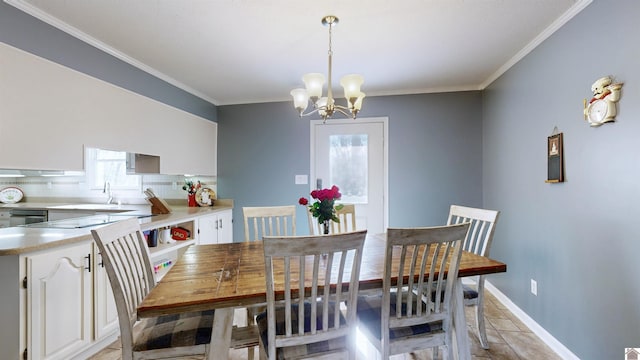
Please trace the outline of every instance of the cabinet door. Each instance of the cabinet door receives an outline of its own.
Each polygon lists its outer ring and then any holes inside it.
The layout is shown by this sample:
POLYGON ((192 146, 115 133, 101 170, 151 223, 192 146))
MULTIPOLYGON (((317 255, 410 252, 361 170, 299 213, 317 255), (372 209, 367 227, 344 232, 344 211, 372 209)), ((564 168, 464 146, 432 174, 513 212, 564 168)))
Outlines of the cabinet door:
POLYGON ((95 314, 94 323, 95 339, 99 340, 111 334, 118 329, 118 316, 112 289, 108 277, 106 270, 102 264, 102 259, 96 246, 95 248, 96 260, 94 276, 94 302, 95 314))
POLYGON ((153 128, 161 129, 164 134, 158 134, 167 137, 165 144, 170 143, 176 146, 163 146, 159 149, 161 173, 170 175, 195 174, 200 175, 217 176, 217 136, 218 134, 217 123, 192 116, 188 118, 187 114, 183 118, 178 121, 171 119, 165 124, 158 122, 159 119, 154 118, 153 128), (177 123, 182 127, 188 126, 189 131, 164 131, 164 129, 175 128, 177 123), (193 156, 193 154, 200 154, 203 156, 193 156))
POLYGON ((86 242, 81 244, 69 246, 27 257, 27 274, 28 286, 27 293, 28 341, 29 353, 32 359, 68 359, 70 355, 89 345, 91 341, 92 297, 90 264, 91 260, 92 242, 86 242))
POLYGON ((218 232, 217 237, 218 243, 229 243, 233 242, 233 231, 232 214, 232 210, 226 210, 218 213, 218 232))
POLYGON ((218 243, 218 217, 215 213, 210 215, 202 216, 198 218, 198 233, 197 244, 214 244, 218 243))
POLYGON ((4 44, 0 43, 0 104, 0 126, 3 135, 0 144, 0 162, 6 169, 69 170, 83 170, 83 147, 84 135, 89 129, 82 122, 90 117, 89 113, 79 113, 78 107, 89 109, 94 105, 93 101, 88 101, 86 96, 94 92, 75 80, 86 76, 4 44), (69 132, 68 128, 73 128, 73 136, 69 132))
POLYGON ((206 244, 229 243, 233 242, 232 210, 226 210, 199 217, 198 222, 198 244, 206 244))
POLYGON ((10 211, 8 210, 0 210, 0 228, 9 227, 10 225, 9 216, 10 218, 10 211))

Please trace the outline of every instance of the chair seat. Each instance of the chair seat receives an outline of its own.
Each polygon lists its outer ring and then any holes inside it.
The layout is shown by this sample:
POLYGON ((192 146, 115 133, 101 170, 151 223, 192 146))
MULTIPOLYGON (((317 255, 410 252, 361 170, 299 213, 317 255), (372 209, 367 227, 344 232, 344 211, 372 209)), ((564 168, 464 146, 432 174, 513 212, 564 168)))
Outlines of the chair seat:
MULTIPOLYGON (((463 284, 463 296, 464 300, 470 300, 477 299, 479 295, 476 289, 473 288, 467 285, 463 284)), ((433 291, 431 297, 432 301, 435 301, 435 291, 433 291)), ((442 292, 442 297, 444 294, 444 292, 442 292)))
MULTIPOLYGON (((347 345, 345 336, 329 340, 281 348, 277 348, 276 353, 276 357, 278 360, 308 356, 315 354, 328 352, 328 351, 345 349, 347 345)), ((263 342, 265 348, 268 348, 268 319, 266 311, 257 315, 256 321, 258 326, 260 336, 263 342)), ((286 329, 285 324, 285 307, 276 307, 276 336, 285 334, 286 329)), ((292 320, 291 318, 292 334, 297 334, 299 330, 298 325, 298 312, 299 306, 292 303, 291 308, 292 320)), ((310 332, 311 328, 311 303, 305 303, 304 310, 305 317, 304 322, 305 332, 310 332)), ((319 304, 317 308, 316 319, 316 330, 322 330, 322 306, 319 304)), ((329 327, 333 328, 334 320, 333 304, 329 304, 329 327)), ((340 323, 345 324, 346 320, 340 313, 340 323)))
POLYGON ((172 315, 161 316, 142 320, 143 325, 141 329, 136 329, 133 350, 136 351, 144 351, 171 348, 175 348, 209 344, 211 339, 214 311, 210 311, 196 312, 172 315))
MULTIPOLYGON (((381 315, 382 297, 378 296, 358 296, 357 316, 360 323, 371 332, 370 333, 380 339, 382 335, 381 328, 381 315)), ((389 339, 392 340, 417 335, 442 332, 443 326, 441 321, 404 327, 389 328, 389 339)), ((396 307, 395 296, 392 296, 390 306, 390 318, 396 317, 396 307)), ((404 316, 406 314, 406 304, 403 304, 401 310, 404 316)), ((426 309, 426 304, 422 301, 423 309, 426 309)))
POLYGON ((467 285, 464 285, 463 283, 463 291, 464 299, 475 299, 479 297, 478 292, 473 288, 467 285))

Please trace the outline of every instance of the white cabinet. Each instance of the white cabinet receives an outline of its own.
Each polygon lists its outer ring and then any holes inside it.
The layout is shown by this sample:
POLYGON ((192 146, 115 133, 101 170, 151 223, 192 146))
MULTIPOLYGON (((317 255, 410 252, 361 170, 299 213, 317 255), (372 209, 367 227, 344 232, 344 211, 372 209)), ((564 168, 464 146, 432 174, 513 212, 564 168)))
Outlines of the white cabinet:
POLYGON ((9 227, 10 225, 9 216, 10 218, 10 210, 6 209, 7 210, 0 210, 0 228, 9 227))
POLYGON ((232 210, 226 210, 218 213, 219 228, 218 229, 218 243, 233 243, 233 223, 232 210))
POLYGON ((211 121, 68 68, 0 42, 0 128, 4 138, 0 142, 0 163, 7 169, 70 170, 84 170, 84 146, 160 156, 161 173, 166 174, 191 174, 215 176, 217 172, 217 123, 211 121))
MULTIPOLYGON (((63 242, 55 247, 14 254, 0 255, 0 328, 3 332, 0 338, 0 359, 14 359, 23 358, 35 360, 72 359, 86 359, 115 340, 118 333, 118 318, 109 281, 96 247, 88 234, 86 239, 67 244, 63 242)), ((166 220, 160 216, 150 225, 144 222, 146 230, 151 227, 162 228, 179 226, 191 231, 191 238, 150 248, 151 260, 155 265, 171 264, 157 267, 156 277, 161 277, 189 246, 201 239, 203 243, 232 242, 232 209, 219 211, 204 211, 186 216, 168 215, 166 220)), ((71 235, 76 236, 77 232, 73 230, 71 235)))
POLYGON ((229 243, 233 242, 232 210, 224 210, 208 215, 199 217, 198 222, 198 244, 206 244, 229 243))
POLYGON ((27 343, 30 344, 29 359, 66 359, 91 343, 92 306, 92 280, 91 265, 92 243, 87 241, 82 243, 63 247, 27 257, 27 343))
MULTIPOLYGON (((189 131, 165 131, 169 134, 169 138, 165 140, 165 144, 172 144, 172 146, 166 146, 158 152, 160 159, 160 170, 161 174, 178 175, 189 174, 217 176, 217 138, 218 134, 217 123, 202 119, 194 119, 189 122, 185 122, 189 127, 189 131), (192 154, 200 154, 196 157, 192 154)), ((175 126, 170 124, 162 126, 155 124, 152 126, 167 129, 175 128, 175 126)))
POLYGON ((96 245, 94 243, 94 252, 96 260, 94 268, 94 307, 95 311, 94 318, 94 333, 96 339, 101 339, 111 334, 119 328, 117 311, 110 282, 100 254, 96 245))

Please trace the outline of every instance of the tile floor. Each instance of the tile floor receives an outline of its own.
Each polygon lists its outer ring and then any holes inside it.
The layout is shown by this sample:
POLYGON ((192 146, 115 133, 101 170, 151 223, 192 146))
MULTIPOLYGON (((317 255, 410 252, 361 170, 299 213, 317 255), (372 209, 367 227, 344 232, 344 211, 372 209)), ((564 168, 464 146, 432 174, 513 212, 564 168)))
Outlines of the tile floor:
MULTIPOLYGON (((490 350, 482 349, 472 328, 475 321, 472 307, 467 307, 466 312, 472 358, 478 360, 519 359, 544 359, 551 360, 560 358, 494 297, 488 292, 485 292, 485 313, 488 339, 490 343, 490 350)), ((119 342, 115 342, 91 358, 91 360, 121 360, 119 342)), ((392 356, 391 360, 432 360, 432 353, 430 349, 409 354, 392 356)), ((236 360, 247 359, 247 349, 240 350, 230 350, 230 360, 236 360)), ((183 357, 179 360, 190 360, 201 359, 201 357, 183 357)), ((371 355, 363 355, 358 359, 369 359, 371 355)), ((258 359, 256 348, 256 359, 258 359)))

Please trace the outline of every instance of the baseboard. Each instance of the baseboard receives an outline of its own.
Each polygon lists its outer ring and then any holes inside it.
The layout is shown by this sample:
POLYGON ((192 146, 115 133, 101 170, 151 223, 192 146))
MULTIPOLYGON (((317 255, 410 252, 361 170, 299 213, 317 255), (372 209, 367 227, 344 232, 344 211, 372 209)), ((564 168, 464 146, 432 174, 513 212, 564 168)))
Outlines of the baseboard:
POLYGON ((73 356, 71 359, 76 360, 82 360, 87 359, 94 355, 108 346, 117 340, 119 336, 119 331, 114 331, 112 334, 104 337, 100 340, 98 340, 91 344, 91 346, 80 353, 73 356))
POLYGON ((485 280, 485 289, 487 290, 495 297, 510 311, 521 321, 548 346, 563 359, 581 360, 573 353, 522 310, 509 299, 506 295, 501 292, 487 280, 485 280))

